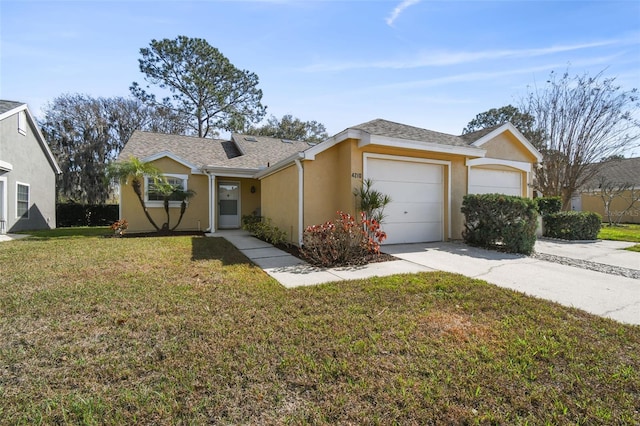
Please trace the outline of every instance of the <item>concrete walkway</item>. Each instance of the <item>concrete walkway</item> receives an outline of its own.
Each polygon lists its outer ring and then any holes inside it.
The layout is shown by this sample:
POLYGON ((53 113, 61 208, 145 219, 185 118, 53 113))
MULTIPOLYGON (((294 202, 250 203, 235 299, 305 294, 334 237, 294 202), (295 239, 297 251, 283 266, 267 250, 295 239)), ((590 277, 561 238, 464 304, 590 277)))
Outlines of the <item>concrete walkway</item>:
POLYGON ((384 276, 425 271, 432 271, 433 269, 399 259, 395 261, 383 262, 360 266, 333 268, 321 268, 315 267, 286 252, 276 248, 271 245, 252 236, 244 230, 224 230, 206 236, 219 237, 224 237, 237 248, 254 263, 287 288, 312 285, 336 281, 367 278, 374 276, 384 276))
MULTIPOLYGON (((336 268, 315 268, 295 257, 251 236, 243 231, 222 231, 210 236, 224 237, 256 264, 287 288, 318 284, 326 282, 438 270, 457 273, 474 278, 478 278, 499 286, 585 310, 592 313, 627 323, 640 325, 640 280, 602 273, 540 260, 525 256, 508 254, 471 247, 459 242, 448 243, 402 244, 382 247, 384 252, 395 256, 399 260, 370 264, 365 266, 336 268)), ((640 270, 640 254, 620 249, 634 244, 608 241, 571 243, 546 240, 541 240, 536 243, 537 252, 607 264, 633 269, 640 270)))
POLYGON ((26 234, 0 234, 0 242, 4 242, 11 241, 28 237, 30 236, 26 234))

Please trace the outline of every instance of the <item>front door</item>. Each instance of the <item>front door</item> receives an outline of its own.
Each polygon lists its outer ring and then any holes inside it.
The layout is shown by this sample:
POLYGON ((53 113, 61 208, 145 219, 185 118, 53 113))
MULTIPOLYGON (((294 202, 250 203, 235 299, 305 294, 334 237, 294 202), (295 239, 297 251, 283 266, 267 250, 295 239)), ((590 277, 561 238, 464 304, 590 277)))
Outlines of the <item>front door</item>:
POLYGON ((219 214, 218 223, 219 228, 240 228, 240 182, 220 182, 218 185, 218 210, 219 214))

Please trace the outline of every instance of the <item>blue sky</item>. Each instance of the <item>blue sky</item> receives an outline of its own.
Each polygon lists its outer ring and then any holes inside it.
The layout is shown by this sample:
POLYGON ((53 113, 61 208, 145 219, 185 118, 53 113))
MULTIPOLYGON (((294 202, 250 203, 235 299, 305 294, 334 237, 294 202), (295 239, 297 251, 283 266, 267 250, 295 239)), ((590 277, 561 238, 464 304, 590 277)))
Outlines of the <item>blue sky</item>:
POLYGON ((180 35, 203 38, 229 58, 235 66, 257 73, 268 113, 280 117, 285 114, 323 123, 331 135, 377 117, 457 135, 475 115, 488 109, 518 102, 531 85, 543 86, 550 71, 595 74, 603 69, 625 89, 640 87, 640 1, 430 1, 410 0, 364 1, 299 1, 289 0, 237 1, 60 1, 0 0, 0 98, 27 102, 37 117, 45 103, 64 93, 83 93, 95 96, 128 96, 131 82, 144 82, 138 66, 140 48, 147 47, 152 39, 174 38, 180 35))

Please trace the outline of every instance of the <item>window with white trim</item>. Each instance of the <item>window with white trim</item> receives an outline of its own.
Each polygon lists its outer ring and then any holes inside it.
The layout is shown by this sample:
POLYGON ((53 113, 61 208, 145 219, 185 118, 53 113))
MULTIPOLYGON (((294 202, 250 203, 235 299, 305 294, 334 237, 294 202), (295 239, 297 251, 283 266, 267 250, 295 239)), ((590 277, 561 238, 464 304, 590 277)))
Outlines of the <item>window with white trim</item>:
MULTIPOLYGON (((145 176, 145 201, 150 207, 163 205, 164 196, 155 190, 154 180, 149 178, 148 176, 145 176)), ((163 174, 164 177, 167 183, 175 188, 185 191, 187 190, 188 179, 188 175, 168 174, 163 174)), ((181 200, 177 194, 176 194, 169 197, 170 205, 180 205, 181 200)))
POLYGON ((16 198, 17 199, 16 206, 16 217, 28 219, 29 217, 29 208, 30 186, 27 184, 17 183, 17 187, 16 198))

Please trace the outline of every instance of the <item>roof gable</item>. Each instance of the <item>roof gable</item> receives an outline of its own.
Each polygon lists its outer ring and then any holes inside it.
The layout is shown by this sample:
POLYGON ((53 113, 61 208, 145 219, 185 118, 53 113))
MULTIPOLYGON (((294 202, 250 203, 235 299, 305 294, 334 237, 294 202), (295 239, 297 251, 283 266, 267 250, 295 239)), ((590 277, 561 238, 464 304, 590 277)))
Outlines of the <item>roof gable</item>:
POLYGON ((535 157, 538 162, 542 162, 542 155, 527 139, 517 128, 508 122, 501 125, 495 126, 461 136, 461 138, 467 142, 472 146, 480 147, 502 133, 507 132, 511 133, 523 146, 531 155, 535 157))
POLYGON ((4 100, 0 100, 0 120, 3 120, 16 114, 24 111, 28 122, 30 126, 34 131, 34 135, 40 147, 54 172, 57 174, 61 174, 62 172, 56 160, 38 126, 36 121, 29 111, 27 104, 19 102, 4 100))

